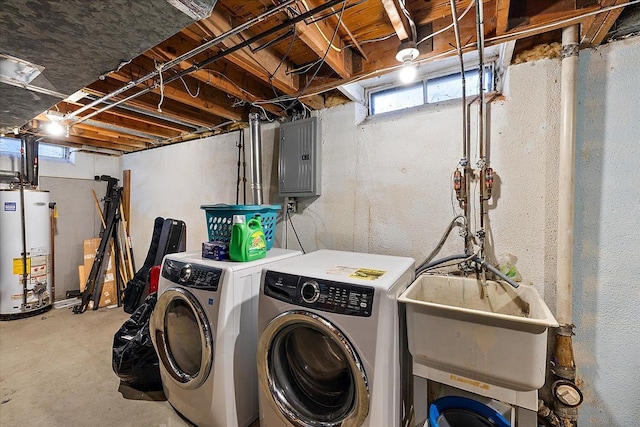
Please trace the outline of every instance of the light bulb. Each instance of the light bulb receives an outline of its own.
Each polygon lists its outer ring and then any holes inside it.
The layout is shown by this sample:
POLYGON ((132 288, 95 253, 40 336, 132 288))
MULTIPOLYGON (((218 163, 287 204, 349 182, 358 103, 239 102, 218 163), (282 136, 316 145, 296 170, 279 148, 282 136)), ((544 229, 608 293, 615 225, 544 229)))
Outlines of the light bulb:
POLYGON ((412 61, 405 61, 399 73, 399 77, 401 82, 406 84, 412 82, 415 78, 417 74, 417 68, 413 65, 412 61))
POLYGON ((47 133, 53 136, 60 136, 64 134, 65 130, 63 126, 57 121, 51 121, 46 125, 46 129, 47 133))

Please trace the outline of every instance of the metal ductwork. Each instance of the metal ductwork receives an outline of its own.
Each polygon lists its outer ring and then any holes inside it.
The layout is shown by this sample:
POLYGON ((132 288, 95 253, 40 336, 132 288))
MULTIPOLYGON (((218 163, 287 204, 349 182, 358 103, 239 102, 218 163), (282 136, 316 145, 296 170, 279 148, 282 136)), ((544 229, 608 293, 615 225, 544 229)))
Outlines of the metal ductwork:
POLYGON ((263 204, 262 183, 262 150, 261 131, 259 115, 258 113, 251 113, 249 116, 250 136, 251 150, 251 185, 253 204, 258 205, 263 204))
POLYGON ((0 182, 19 182, 20 180, 20 172, 10 171, 4 170, 0 170, 0 182))
POLYGON ((211 13, 216 0, 141 0, 133 2, 126 0, 111 0, 107 8, 103 2, 82 2, 75 0, 34 0, 27 2, 16 0, 3 0, 2 5, 3 18, 0 22, 0 32, 2 36, 2 71, 16 71, 23 75, 28 70, 29 80, 25 82, 15 82, 16 72, 6 75, 0 74, 0 108, 4 113, 0 117, 0 129, 6 133, 23 125, 61 100, 94 82, 102 75, 123 66, 143 52, 171 36, 203 16, 211 13))

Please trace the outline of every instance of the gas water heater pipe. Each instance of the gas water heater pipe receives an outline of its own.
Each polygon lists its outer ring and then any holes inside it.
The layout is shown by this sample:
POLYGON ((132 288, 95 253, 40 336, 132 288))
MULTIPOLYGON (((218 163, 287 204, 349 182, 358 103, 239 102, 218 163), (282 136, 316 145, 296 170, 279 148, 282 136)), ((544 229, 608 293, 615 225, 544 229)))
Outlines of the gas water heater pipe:
MULTIPOLYGON (((554 351, 554 363, 553 372, 558 377, 575 382, 575 364, 572 345, 573 326, 572 315, 573 248, 575 180, 577 80, 578 75, 579 25, 563 28, 562 36, 561 67, 560 132, 559 167, 558 179, 559 183, 557 265, 556 316, 560 326, 556 333, 554 351)), ((576 425, 578 416, 577 406, 567 406, 555 398, 553 410, 568 425, 576 425)))
POLYGON ((263 204, 262 183, 262 157, 261 146, 262 148, 260 120, 258 113, 249 113, 249 120, 251 144, 251 187, 253 200, 253 204, 258 205, 263 204))
POLYGON ((25 166, 26 160, 25 153, 25 149, 27 142, 27 137, 23 134, 21 137, 20 162, 20 198, 21 220, 22 257, 22 278, 23 290, 22 298, 23 302, 22 311, 26 310, 27 302, 27 296, 28 272, 27 253, 26 230, 26 220, 25 205, 24 188, 26 184, 25 179, 25 166))

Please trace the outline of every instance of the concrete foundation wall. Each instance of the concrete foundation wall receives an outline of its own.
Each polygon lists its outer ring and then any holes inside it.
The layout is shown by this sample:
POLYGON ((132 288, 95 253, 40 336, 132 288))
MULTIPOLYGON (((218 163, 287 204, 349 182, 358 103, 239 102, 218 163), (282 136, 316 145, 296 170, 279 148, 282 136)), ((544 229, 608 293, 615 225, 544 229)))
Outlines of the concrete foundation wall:
MULTIPOLYGON (((120 162, 118 157, 113 157, 82 152, 82 153, 72 153, 72 162, 68 162, 55 160, 51 160, 44 158, 39 158, 40 177, 88 179, 94 179, 94 175, 110 175, 115 177, 119 177, 120 171, 120 162)), ((0 170, 20 171, 20 156, 14 156, 2 155, 0 158, 0 170)))
MULTIPOLYGON (((640 262, 639 220, 640 155, 637 141, 640 84, 638 80, 640 37, 581 52, 579 89, 574 296, 575 345, 579 379, 586 400, 580 411, 580 426, 633 426, 638 418, 638 397, 640 330, 634 326, 638 319, 640 262)), ((326 248, 410 256, 420 262, 432 250, 459 208, 451 191, 451 176, 462 154, 462 130, 460 102, 450 102, 364 120, 363 107, 349 104, 318 112, 322 137, 322 196, 312 199, 300 199, 298 212, 291 217, 306 252, 326 248)), ((551 310, 555 311, 557 188, 560 88, 560 61, 542 60, 509 67, 504 96, 493 100, 489 108, 490 162, 496 173, 494 198, 489 203, 487 256, 498 261, 505 252, 517 256, 517 269, 544 297, 551 310)), ((188 250, 198 250, 207 235, 201 204, 235 203, 237 148, 237 133, 122 156, 121 169, 132 169, 132 233, 137 263, 142 263, 148 247, 155 216, 180 218, 188 222, 188 250)), ((282 202, 275 197, 276 171, 275 126, 268 125, 263 137, 265 199, 271 203, 282 202)), ((280 220, 276 246, 299 248, 291 226, 280 220)), ((461 240, 454 232, 441 252, 441 256, 462 252, 461 240)), ((250 200, 249 136, 247 131, 247 194, 250 200)), ((472 109, 472 131, 477 117, 472 109)), ((477 222, 471 222, 472 231, 479 229, 477 222)), ((472 194, 477 198, 477 188, 472 185, 472 194)))

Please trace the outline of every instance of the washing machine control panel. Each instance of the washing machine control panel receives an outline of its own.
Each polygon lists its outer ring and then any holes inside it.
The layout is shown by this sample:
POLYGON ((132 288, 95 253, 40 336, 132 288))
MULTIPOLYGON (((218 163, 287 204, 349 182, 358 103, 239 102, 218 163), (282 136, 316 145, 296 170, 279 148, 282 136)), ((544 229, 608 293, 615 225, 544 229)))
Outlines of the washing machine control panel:
POLYGON ((166 259, 163 265, 162 272, 162 276, 172 282, 186 287, 211 291, 216 291, 222 275, 222 270, 217 268, 168 259, 166 259))
POLYGON ((374 288, 370 287, 288 274, 271 271, 265 273, 264 294, 273 298, 300 306, 333 313, 367 317, 371 316, 374 297, 374 288))

